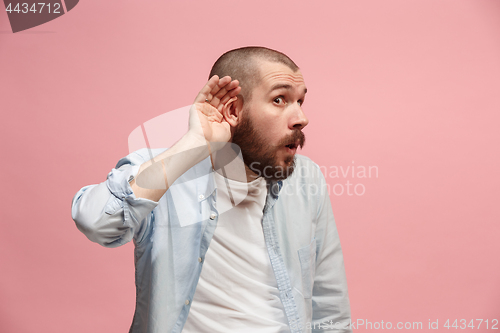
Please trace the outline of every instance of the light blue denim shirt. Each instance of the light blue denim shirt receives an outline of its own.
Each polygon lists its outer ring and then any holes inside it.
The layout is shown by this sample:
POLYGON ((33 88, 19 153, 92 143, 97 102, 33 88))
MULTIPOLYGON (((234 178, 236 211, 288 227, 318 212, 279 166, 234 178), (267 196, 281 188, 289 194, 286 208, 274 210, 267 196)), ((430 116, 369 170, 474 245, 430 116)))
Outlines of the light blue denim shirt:
MULTIPOLYGON (((92 241, 106 247, 116 247, 133 240, 135 245, 136 310, 130 332, 181 332, 187 318, 209 245, 217 225, 219 214, 216 203, 216 187, 211 163, 208 157, 182 175, 158 202, 135 197, 129 183, 137 173, 140 165, 165 149, 142 149, 121 159, 102 184, 85 186, 73 197, 72 216, 78 228, 92 241)), ((342 252, 325 180, 318 166, 307 157, 296 155, 296 168, 293 174, 284 181, 267 183, 268 190, 262 221, 265 242, 291 332, 352 332, 350 325, 350 308, 342 252)))

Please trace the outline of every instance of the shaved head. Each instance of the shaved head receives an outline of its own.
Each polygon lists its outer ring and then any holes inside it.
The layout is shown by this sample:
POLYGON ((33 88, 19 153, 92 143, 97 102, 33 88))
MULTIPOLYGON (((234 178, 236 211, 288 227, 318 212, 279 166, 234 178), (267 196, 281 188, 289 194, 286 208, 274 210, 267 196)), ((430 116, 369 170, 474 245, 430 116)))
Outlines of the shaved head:
POLYGON ((292 71, 296 72, 299 68, 288 56, 278 51, 263 47, 244 47, 226 52, 217 60, 213 66, 209 76, 218 75, 220 79, 225 76, 230 76, 232 80, 238 80, 239 84, 242 88, 240 94, 244 102, 248 102, 251 98, 251 94, 255 86, 259 84, 261 77, 258 64, 262 60, 284 64, 289 67, 292 71))

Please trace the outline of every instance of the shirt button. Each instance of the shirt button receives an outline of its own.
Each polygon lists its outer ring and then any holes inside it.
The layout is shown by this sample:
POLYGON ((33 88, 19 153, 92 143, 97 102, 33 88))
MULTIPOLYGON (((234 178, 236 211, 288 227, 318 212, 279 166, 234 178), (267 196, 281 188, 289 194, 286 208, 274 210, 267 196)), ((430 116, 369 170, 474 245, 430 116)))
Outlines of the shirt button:
POLYGON ((187 299, 185 302, 186 305, 189 305, 190 301, 187 299))
POLYGON ((214 213, 213 212, 210 216, 210 219, 213 220, 216 218, 216 214, 214 213))
POLYGON ((199 256, 198 260, 200 263, 204 260, 200 257, 199 256))
POLYGON ((203 200, 204 199, 204 195, 202 194, 200 194, 199 197, 200 200, 203 200))

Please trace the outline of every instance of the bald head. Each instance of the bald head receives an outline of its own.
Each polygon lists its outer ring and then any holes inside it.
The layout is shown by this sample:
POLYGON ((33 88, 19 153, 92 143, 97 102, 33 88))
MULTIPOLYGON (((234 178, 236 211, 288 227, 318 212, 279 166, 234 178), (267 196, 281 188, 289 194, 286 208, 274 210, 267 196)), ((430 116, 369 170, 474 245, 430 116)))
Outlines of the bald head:
POLYGON ((274 50, 263 47, 244 47, 226 52, 216 61, 211 70, 209 78, 216 74, 221 78, 225 76, 229 76, 234 80, 238 80, 239 84, 242 88, 240 95, 243 97, 243 101, 249 101, 251 98, 251 93, 255 87, 259 84, 261 78, 261 74, 259 70, 259 61, 269 61, 283 64, 289 67, 292 71, 296 72, 299 68, 289 57, 282 53, 274 50))

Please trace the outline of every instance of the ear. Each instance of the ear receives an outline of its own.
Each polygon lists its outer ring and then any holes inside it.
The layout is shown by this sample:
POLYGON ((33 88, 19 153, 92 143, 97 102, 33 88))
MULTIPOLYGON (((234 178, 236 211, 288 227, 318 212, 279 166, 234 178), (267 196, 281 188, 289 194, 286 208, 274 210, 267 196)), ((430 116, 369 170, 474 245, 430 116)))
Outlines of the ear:
POLYGON ((236 96, 231 98, 224 106, 222 110, 222 114, 224 118, 225 121, 229 123, 231 127, 235 127, 240 121, 241 109, 242 111, 243 105, 243 98, 240 94, 236 96))

